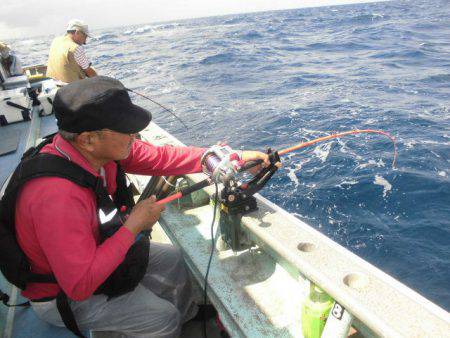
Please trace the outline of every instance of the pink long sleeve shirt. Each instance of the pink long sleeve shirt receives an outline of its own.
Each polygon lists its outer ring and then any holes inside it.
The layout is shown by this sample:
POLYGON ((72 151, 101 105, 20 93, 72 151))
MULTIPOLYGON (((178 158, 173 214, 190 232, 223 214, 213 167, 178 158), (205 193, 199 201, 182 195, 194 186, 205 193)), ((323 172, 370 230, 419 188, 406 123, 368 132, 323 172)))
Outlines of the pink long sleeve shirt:
MULTIPOLYGON (((16 234, 19 244, 28 258, 33 272, 43 274, 52 274, 56 277, 58 284, 30 283, 22 293, 26 298, 33 299, 56 296, 62 288, 69 298, 77 301, 89 298, 123 260, 128 250, 135 240, 131 232, 123 226, 114 235, 100 244, 99 239, 99 228, 95 195, 91 189, 82 187, 66 179, 55 177, 43 177, 34 179, 24 185, 16 201, 16 234)), ((133 144, 129 157, 120 163, 126 173, 160 176, 160 175, 177 175, 197 172, 201 171, 200 159, 205 150, 201 148, 189 147, 156 146, 137 140, 133 144)), ((44 147, 41 152, 48 153, 63 157, 62 153, 72 161, 94 175, 99 176, 91 167, 86 159, 68 142, 56 135, 52 143, 44 147)), ((109 193, 113 195, 116 189, 116 179, 117 167, 114 161, 104 165, 106 186, 109 193)))

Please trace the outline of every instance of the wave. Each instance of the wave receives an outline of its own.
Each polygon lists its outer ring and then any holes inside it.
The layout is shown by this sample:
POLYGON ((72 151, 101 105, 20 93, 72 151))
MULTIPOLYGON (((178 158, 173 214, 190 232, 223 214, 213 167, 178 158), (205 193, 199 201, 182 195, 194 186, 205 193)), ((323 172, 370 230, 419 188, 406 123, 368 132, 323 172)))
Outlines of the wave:
POLYGON ((282 88, 299 88, 309 86, 313 86, 318 84, 317 82, 309 80, 302 76, 296 76, 289 79, 282 84, 282 88))
POLYGON ((118 38, 118 35, 110 33, 106 33, 108 34, 104 34, 97 36, 96 36, 92 39, 95 41, 102 41, 116 39, 118 38))
POLYGON ((153 26, 151 25, 148 25, 134 29, 128 30, 122 33, 125 35, 138 35, 146 33, 150 31, 154 31, 153 26))
POLYGON ((379 185, 383 187, 383 198, 385 198, 386 197, 388 192, 392 189, 392 186, 386 179, 379 175, 375 175, 375 178, 373 182, 375 185, 379 185))
POLYGON ((332 142, 328 143, 316 146, 313 151, 313 152, 321 161, 323 163, 326 161, 330 153, 332 142))
POLYGON ((168 30, 180 27, 182 25, 179 23, 170 23, 168 24, 162 24, 153 26, 153 29, 156 30, 168 30))
POLYGON ((377 13, 365 13, 363 14, 357 14, 353 16, 344 17, 343 19, 339 20, 340 25, 341 24, 371 24, 387 20, 390 18, 389 15, 385 14, 377 13))
POLYGON ((302 46, 296 45, 290 45, 286 46, 283 46, 275 48, 278 50, 292 51, 294 52, 298 51, 302 51, 306 50, 306 48, 302 46))
POLYGON ((434 83, 442 83, 448 85, 446 86, 450 86, 450 74, 446 73, 448 74, 441 74, 431 75, 424 78, 421 81, 433 84, 434 83))
POLYGON ((254 30, 253 30, 251 31, 250 31, 241 35, 240 36, 241 39, 246 40, 251 40, 261 38, 264 36, 258 32, 254 30))
POLYGON ((395 50, 397 51, 381 52, 376 52, 368 57, 375 59, 384 59, 399 58, 407 60, 411 60, 420 59, 427 57, 427 55, 423 52, 419 50, 395 50))
POLYGON ((354 42, 329 43, 325 42, 320 42, 318 43, 312 43, 305 46, 309 49, 316 50, 341 51, 345 51, 345 52, 357 50, 366 50, 371 48, 366 44, 354 42))
POLYGON ((17 44, 26 45, 34 45, 36 42, 37 41, 32 39, 28 39, 26 40, 21 40, 16 42, 17 44))
POLYGON ((200 62, 200 64, 205 65, 217 64, 222 63, 227 63, 233 61, 235 57, 235 54, 231 53, 219 53, 214 55, 203 58, 200 62))
POLYGON ((222 24, 225 25, 232 25, 239 24, 245 22, 246 18, 242 16, 240 17, 233 17, 225 20, 222 24))

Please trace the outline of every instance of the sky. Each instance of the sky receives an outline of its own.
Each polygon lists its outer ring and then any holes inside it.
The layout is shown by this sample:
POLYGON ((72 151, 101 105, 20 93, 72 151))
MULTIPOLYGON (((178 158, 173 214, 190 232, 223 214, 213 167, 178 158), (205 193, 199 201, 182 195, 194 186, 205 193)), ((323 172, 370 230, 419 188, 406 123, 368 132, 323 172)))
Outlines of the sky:
POLYGON ((89 26, 91 31, 104 28, 192 18, 263 11, 332 5, 367 2, 373 2, 377 0, 74 0, 26 0, 22 1, 12 0, 0 0, 0 40, 8 41, 10 39, 25 38, 44 35, 58 35, 64 32, 68 21, 73 18, 83 19, 89 26))

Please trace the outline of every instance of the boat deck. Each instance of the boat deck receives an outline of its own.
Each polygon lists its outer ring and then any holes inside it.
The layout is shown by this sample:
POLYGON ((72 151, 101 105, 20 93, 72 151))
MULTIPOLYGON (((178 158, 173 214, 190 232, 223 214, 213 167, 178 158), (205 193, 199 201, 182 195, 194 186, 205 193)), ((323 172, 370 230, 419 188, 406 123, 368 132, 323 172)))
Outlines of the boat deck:
MULTIPOLYGON (((0 140, 5 143, 13 139, 17 139, 17 149, 14 151, 0 156, 0 187, 2 187, 7 179, 15 168, 21 157, 24 151, 28 146, 29 142, 34 144, 34 134, 38 135, 38 139, 57 131, 54 114, 48 116, 42 117, 32 121, 20 122, 0 127, 0 140)), ((0 145, 0 154, 2 149, 0 145)))
MULTIPOLYGON (((0 139, 2 143, 6 142, 11 143, 17 141, 17 147, 15 151, 2 155, 0 155, 0 186, 3 186, 3 184, 9 176, 14 169, 21 157, 26 145, 27 138, 22 136, 28 133, 29 127, 31 123, 29 120, 28 122, 24 122, 16 123, 5 126, 0 127, 0 139)), ((4 146, 0 146, 0 154, 8 150, 3 147, 4 146)))

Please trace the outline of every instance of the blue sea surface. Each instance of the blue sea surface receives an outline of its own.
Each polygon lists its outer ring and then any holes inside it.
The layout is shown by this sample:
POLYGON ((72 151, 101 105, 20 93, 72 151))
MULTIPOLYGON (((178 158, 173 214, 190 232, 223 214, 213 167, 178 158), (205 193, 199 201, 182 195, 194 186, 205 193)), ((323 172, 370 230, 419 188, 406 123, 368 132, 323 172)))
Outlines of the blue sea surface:
MULTIPOLYGON (((283 157, 283 167, 262 191, 263 195, 336 241, 446 309, 450 308, 450 2, 446 0, 397 1, 268 12, 196 19, 167 23, 112 28, 93 32, 98 36, 86 44, 86 51, 100 74, 116 77, 132 88, 173 109, 190 127, 187 131, 176 119, 148 101, 136 96, 135 101, 151 110, 156 122, 187 144, 209 146, 219 141, 226 141, 235 148, 264 150, 267 146, 278 149, 338 131, 372 128, 387 131, 396 137, 399 149, 398 168, 391 167, 393 153, 392 142, 379 135, 351 136, 320 144, 283 157)), ((52 36, 11 41, 25 64, 45 63, 52 36)))

